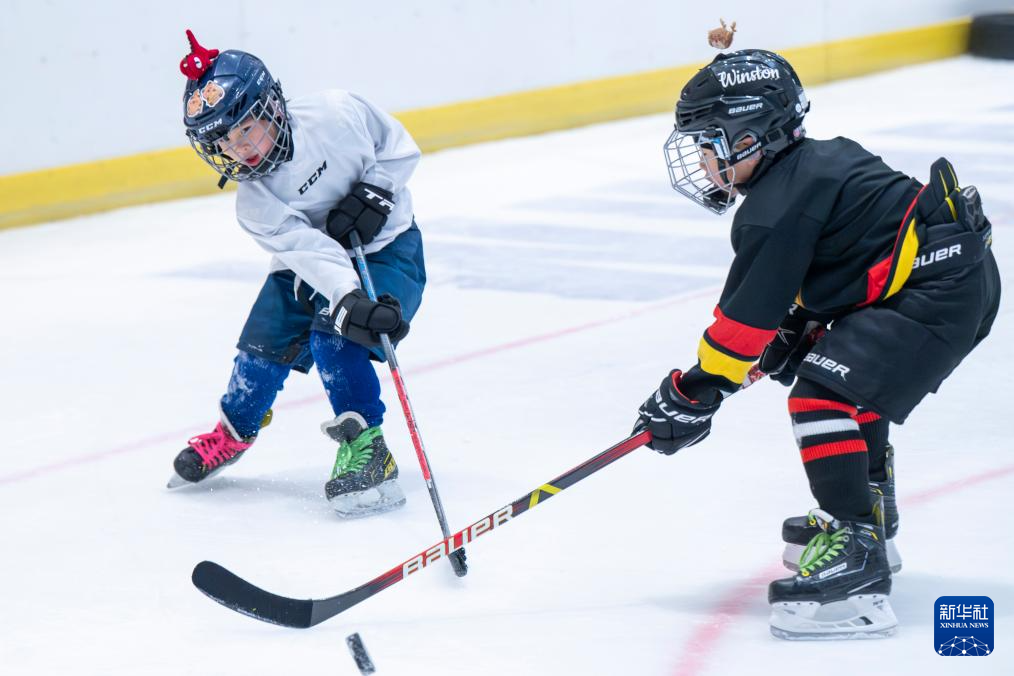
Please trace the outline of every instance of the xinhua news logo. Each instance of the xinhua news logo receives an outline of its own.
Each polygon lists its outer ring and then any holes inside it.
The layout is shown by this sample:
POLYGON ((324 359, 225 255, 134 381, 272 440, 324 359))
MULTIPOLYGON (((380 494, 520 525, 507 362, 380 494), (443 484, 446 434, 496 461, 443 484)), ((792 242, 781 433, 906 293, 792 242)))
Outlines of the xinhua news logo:
POLYGON ((995 609, 992 600, 985 596, 944 596, 937 599, 934 605, 935 627, 935 651, 942 656, 988 656, 994 651, 994 627, 995 609))

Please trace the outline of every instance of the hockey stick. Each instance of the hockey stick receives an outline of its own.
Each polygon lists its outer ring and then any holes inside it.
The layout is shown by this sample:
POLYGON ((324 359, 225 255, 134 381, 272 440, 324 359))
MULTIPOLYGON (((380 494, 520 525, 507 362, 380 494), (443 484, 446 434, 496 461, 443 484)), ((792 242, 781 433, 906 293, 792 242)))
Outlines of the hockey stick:
POLYGON ((294 628, 308 628, 327 620, 419 571, 441 558, 448 557, 476 538, 502 525, 647 443, 651 432, 643 431, 624 440, 547 483, 541 485, 517 500, 488 515, 357 588, 329 598, 319 599, 294 599, 273 594, 251 584, 216 563, 204 561, 195 566, 192 576, 193 585, 218 603, 238 612, 263 621, 294 628))
MULTIPOLYGON (((387 334, 380 334, 383 349, 401 405, 424 479, 444 538, 448 538, 450 533, 441 500, 435 484, 410 400, 402 377, 393 346, 387 334)), ((377 301, 377 294, 368 267, 361 239, 357 231, 351 230, 351 241, 357 263, 369 300, 377 301)), ((459 578, 467 575, 466 551, 462 548, 451 553, 449 559, 455 573, 459 578)))
MULTIPOLYGON (((263 621, 293 628, 308 628, 329 619, 421 570, 433 562, 462 550, 465 544, 505 523, 642 446, 650 440, 650 432, 642 430, 529 493, 450 536, 370 581, 347 592, 323 599, 295 599, 270 593, 246 581, 220 565, 209 561, 199 562, 192 572, 192 582, 197 588, 213 600, 235 611, 263 621)), ((745 377, 740 389, 745 389, 766 376, 754 365, 745 377)))

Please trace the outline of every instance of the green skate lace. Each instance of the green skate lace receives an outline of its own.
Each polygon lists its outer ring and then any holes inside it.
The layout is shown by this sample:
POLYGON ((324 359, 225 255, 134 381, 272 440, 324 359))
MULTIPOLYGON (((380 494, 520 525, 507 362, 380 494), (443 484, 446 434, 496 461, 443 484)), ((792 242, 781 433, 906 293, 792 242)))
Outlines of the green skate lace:
POLYGON ((845 547, 850 533, 843 528, 829 534, 823 531, 814 536, 809 542, 801 555, 799 563, 800 574, 804 577, 809 577, 813 571, 827 564, 845 547))
POLYGON ((344 474, 361 471, 372 458, 372 443, 377 437, 382 435, 382 429, 378 426, 367 429, 351 442, 343 441, 339 447, 332 473, 331 478, 334 479, 344 474))

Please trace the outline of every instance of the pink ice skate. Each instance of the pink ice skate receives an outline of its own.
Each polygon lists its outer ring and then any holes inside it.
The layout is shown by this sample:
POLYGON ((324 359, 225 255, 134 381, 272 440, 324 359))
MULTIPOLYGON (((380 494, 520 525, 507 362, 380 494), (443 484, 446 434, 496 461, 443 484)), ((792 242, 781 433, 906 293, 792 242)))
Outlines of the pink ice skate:
MULTIPOLYGON (((174 461, 175 474, 171 477, 167 485, 170 489, 189 484, 195 484, 212 476, 239 459, 245 450, 249 448, 256 439, 256 435, 244 438, 238 435, 224 416, 212 432, 195 436, 188 441, 188 446, 179 453, 174 461)), ((261 426, 266 426, 270 420, 271 414, 270 409, 261 426)))

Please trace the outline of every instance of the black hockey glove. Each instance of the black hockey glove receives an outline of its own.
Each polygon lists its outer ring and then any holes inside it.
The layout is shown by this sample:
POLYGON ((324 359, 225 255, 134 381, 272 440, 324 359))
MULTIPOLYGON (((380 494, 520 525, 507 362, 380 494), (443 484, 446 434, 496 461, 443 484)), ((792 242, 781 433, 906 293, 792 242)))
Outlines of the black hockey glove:
POLYGON ((352 249, 351 232, 357 231, 364 246, 373 240, 385 224, 394 207, 392 193, 382 188, 366 183, 358 183, 349 194, 340 201, 337 206, 329 212, 326 224, 327 233, 347 249, 352 249))
POLYGON ((671 455, 681 449, 695 444, 703 440, 710 432, 712 417, 719 407, 721 400, 713 404, 707 404, 687 398, 678 388, 683 374, 680 370, 673 370, 654 394, 645 401, 638 411, 639 418, 634 428, 635 434, 647 429, 652 435, 652 440, 647 446, 661 453, 671 455))
POLYGON ((334 325, 340 335, 368 348, 375 348, 381 345, 380 334, 387 333, 392 343, 397 343, 409 333, 409 323, 403 319, 399 301, 389 294, 380 295, 375 303, 362 290, 357 289, 343 296, 334 314, 334 325))
POLYGON ((758 369, 784 386, 792 386, 796 372, 805 357, 825 332, 825 325, 818 321, 794 314, 798 308, 794 305, 779 327, 775 336, 762 353, 758 362, 758 369))

